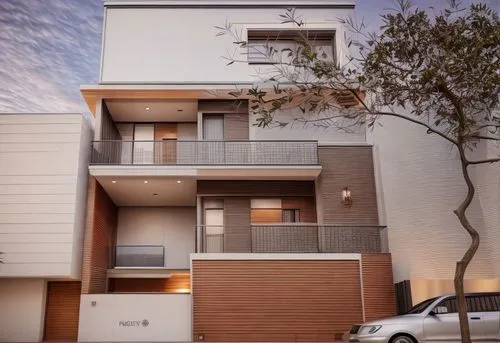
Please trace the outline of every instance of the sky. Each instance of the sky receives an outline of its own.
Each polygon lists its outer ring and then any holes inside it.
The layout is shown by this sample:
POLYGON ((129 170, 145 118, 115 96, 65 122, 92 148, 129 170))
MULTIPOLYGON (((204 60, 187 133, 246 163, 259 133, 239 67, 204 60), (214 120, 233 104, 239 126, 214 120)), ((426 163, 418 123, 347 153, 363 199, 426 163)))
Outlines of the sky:
MULTIPOLYGON (((0 113, 61 113, 66 112, 89 113, 78 88, 83 84, 98 84, 103 12, 102 0, 0 0, 0 113)), ((364 19, 370 29, 378 27, 378 13, 393 5, 393 0, 357 0, 356 9, 356 16, 364 19)), ((446 0, 413 0, 414 4, 422 8, 444 4, 446 0)), ((486 0, 498 13, 500 0, 486 0)))

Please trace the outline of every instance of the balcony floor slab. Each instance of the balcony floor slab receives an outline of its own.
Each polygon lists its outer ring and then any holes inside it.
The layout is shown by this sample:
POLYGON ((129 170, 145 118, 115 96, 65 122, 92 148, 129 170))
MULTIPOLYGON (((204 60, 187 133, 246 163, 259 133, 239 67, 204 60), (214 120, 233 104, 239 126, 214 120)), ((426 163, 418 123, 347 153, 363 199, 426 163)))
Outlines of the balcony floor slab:
POLYGON ((322 168, 320 165, 298 166, 261 166, 249 165, 203 166, 195 166, 135 165, 93 165, 89 166, 89 174, 96 177, 105 176, 154 176, 177 177, 189 177, 208 180, 211 179, 242 180, 246 179, 250 180, 261 179, 271 180, 275 179, 280 180, 298 180, 313 180, 317 178, 321 172, 322 168))
POLYGON ((190 273, 190 269, 177 269, 155 268, 147 268, 143 267, 139 268, 126 268, 122 267, 120 268, 108 269, 107 274, 108 278, 164 278, 169 278, 175 274, 181 274, 190 273))

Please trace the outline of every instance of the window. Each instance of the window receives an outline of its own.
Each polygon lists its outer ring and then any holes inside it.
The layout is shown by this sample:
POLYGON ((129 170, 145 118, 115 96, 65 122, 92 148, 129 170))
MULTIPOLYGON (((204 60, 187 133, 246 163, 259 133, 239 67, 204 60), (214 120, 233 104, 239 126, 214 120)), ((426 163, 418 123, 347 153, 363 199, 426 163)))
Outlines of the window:
POLYGON ((446 307, 448 313, 456 313, 458 308, 457 306, 457 302, 455 297, 453 297, 444 300, 437 305, 438 306, 446 307))
POLYGON ((282 203, 281 199, 276 199, 269 198, 265 199, 251 199, 251 220, 252 224, 257 224, 282 223, 282 203))
POLYGON ((300 210, 298 209, 283 209, 282 212, 282 222, 285 223, 295 223, 300 222, 300 210))
POLYGON ((437 298, 438 297, 433 297, 435 298, 428 299, 412 307, 406 314, 419 314, 425 311, 437 298))
POLYGON ((283 199, 268 198, 266 199, 251 199, 251 222, 254 224, 286 223, 296 223, 300 222, 300 209, 292 208, 283 208, 283 199))
POLYGON ((271 64, 289 60, 291 57, 290 52, 296 52, 302 42, 306 42, 313 47, 319 58, 327 60, 333 60, 335 49, 335 32, 331 30, 286 30, 280 31, 258 30, 248 30, 247 59, 250 64, 271 64))
POLYGON ((211 115, 203 114, 203 140, 220 140, 218 141, 224 140, 224 115, 211 115))

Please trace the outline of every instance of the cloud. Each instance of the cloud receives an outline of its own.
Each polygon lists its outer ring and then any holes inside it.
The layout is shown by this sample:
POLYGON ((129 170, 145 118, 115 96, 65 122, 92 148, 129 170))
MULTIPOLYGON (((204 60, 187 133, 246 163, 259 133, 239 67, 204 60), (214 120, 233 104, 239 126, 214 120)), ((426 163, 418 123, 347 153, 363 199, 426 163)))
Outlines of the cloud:
POLYGON ((1 0, 0 8, 0 112, 89 112, 79 92, 79 85, 98 82, 103 7, 101 0, 46 0, 42 1, 24 0, 1 0))

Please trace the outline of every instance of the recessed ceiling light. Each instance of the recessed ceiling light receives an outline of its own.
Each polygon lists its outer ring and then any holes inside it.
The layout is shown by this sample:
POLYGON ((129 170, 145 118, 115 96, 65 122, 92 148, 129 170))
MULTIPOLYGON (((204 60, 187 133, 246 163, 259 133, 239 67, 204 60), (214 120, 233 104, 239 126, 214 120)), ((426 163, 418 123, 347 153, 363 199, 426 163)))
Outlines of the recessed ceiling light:
POLYGON ((147 184, 149 182, 146 180, 145 179, 144 184, 147 184))
POLYGON ((112 182, 114 185, 117 181, 116 180, 112 180, 112 182))
POLYGON ((150 107, 146 106, 145 109, 147 111, 151 110, 150 109, 150 107))
POLYGON ((177 180, 177 184, 181 184, 183 182, 181 180, 177 180))

